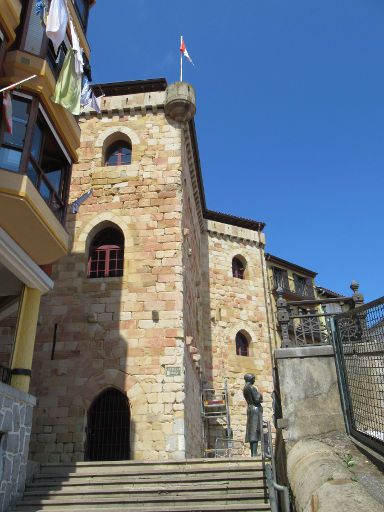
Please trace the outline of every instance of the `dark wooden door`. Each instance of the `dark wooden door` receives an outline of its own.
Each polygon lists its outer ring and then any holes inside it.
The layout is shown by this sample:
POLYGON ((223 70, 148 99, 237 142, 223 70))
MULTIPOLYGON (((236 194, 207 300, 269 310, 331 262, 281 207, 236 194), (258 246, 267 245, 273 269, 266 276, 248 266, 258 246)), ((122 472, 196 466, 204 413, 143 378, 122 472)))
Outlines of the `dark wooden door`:
POLYGON ((129 404, 126 396, 115 388, 109 388, 100 394, 92 404, 89 410, 88 415, 86 450, 86 459, 92 461, 126 460, 130 459, 130 413, 129 404))

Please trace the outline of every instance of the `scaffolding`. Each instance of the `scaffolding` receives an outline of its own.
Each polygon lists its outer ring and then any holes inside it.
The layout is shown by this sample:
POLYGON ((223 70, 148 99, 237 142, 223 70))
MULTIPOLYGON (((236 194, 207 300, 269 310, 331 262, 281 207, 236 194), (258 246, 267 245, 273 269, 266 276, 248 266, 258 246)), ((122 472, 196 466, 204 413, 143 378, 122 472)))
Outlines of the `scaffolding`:
POLYGON ((206 457, 210 457, 229 456, 229 454, 235 447, 232 434, 228 397, 227 379, 225 379, 223 388, 202 388, 202 398, 201 403, 204 428, 204 449, 206 457), (216 436, 213 442, 212 433, 214 434, 214 430, 221 430, 226 435, 216 436))

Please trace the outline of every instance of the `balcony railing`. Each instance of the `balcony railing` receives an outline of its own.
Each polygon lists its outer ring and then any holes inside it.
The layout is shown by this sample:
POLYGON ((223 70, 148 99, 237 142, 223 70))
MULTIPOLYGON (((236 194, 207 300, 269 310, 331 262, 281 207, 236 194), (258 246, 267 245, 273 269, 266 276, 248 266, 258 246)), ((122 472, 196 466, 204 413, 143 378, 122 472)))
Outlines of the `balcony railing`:
POLYGON ((302 297, 309 298, 313 298, 315 297, 314 293, 314 289, 312 284, 312 280, 305 278, 303 278, 295 274, 293 275, 294 279, 294 283, 295 293, 300 296, 302 297))
POLYGON ((273 275, 273 289, 275 290, 279 288, 283 290, 283 292, 291 292, 291 290, 289 284, 288 274, 285 272, 274 272, 273 275))
POLYGON ((278 288, 282 290, 284 294, 289 294, 294 295, 305 298, 314 299, 315 297, 314 286, 313 288, 312 280, 304 278, 294 275, 294 283, 290 283, 287 272, 274 272, 272 278, 272 288, 275 292, 278 288))
POLYGON ((344 297, 324 299, 315 299, 287 300, 283 297, 284 293, 281 288, 277 289, 278 298, 277 301, 277 322, 282 338, 282 348, 313 345, 327 345, 332 343, 332 318, 337 314, 335 304, 339 304, 341 310, 348 308, 353 308, 363 303, 363 297, 358 291, 358 283, 352 283, 351 288, 355 293, 350 297, 344 297))

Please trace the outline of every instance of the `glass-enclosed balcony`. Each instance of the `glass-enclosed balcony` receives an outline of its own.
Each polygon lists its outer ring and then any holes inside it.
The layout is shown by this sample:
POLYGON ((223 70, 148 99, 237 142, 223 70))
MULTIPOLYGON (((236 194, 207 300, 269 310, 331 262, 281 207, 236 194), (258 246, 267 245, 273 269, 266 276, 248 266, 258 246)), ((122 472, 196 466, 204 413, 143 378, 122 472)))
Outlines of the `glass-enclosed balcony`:
POLYGON ((71 164, 71 160, 47 115, 39 102, 38 98, 20 93, 13 93, 12 102, 12 133, 2 132, 0 143, 0 169, 15 173, 27 175, 46 203, 61 223, 64 221, 68 192, 71 164))

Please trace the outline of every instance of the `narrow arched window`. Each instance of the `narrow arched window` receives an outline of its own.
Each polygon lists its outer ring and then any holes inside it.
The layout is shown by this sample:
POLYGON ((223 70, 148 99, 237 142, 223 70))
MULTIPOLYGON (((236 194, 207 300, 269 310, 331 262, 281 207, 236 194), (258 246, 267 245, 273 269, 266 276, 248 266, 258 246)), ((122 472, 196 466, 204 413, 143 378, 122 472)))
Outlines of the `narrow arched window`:
POLYGON ((244 279, 245 267, 245 261, 244 261, 240 258, 236 256, 236 257, 233 258, 232 263, 232 276, 240 279, 244 279))
POLYGON ((130 143, 126 141, 117 141, 110 145, 107 149, 105 155, 105 165, 108 166, 127 165, 131 163, 132 147, 130 143))
POLYGON ((236 335, 236 354, 240 356, 249 356, 249 344, 248 340, 244 334, 240 332, 239 331, 236 335))
POLYGON ((95 236, 90 247, 88 263, 88 278, 113 277, 118 277, 123 275, 124 247, 124 236, 118 229, 112 228, 105 228, 95 236))

